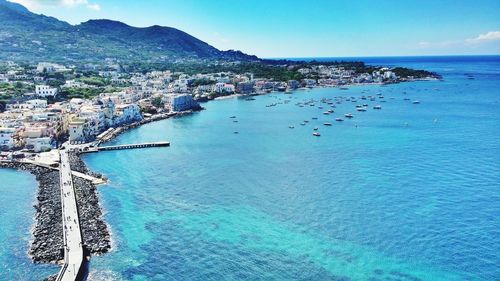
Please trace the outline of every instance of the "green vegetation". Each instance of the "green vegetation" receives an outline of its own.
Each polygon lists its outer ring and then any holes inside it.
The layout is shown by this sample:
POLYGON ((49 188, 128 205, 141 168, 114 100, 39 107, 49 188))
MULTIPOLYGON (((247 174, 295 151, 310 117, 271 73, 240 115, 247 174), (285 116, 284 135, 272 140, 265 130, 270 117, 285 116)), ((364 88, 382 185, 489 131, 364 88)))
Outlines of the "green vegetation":
POLYGON ((14 97, 19 96, 25 93, 34 91, 34 86, 26 84, 22 82, 17 82, 12 84, 10 83, 0 83, 0 100, 10 99, 10 98, 14 97))
POLYGON ((402 77, 424 78, 431 77, 438 77, 440 76, 435 73, 429 72, 430 71, 421 70, 417 70, 401 67, 397 67, 392 69, 392 70, 397 76, 402 77))
POLYGON ((107 92, 117 92, 122 90, 120 88, 108 87, 97 87, 95 88, 66 88, 61 90, 58 97, 61 100, 75 98, 83 98, 90 99, 97 96, 102 93, 107 92))
POLYGON ((238 74, 253 73, 255 78, 260 78, 273 79, 276 81, 299 80, 305 77, 294 70, 282 65, 276 65, 263 62, 250 62, 232 63, 228 62, 220 63, 201 63, 197 62, 185 63, 156 63, 138 62, 136 63, 130 63, 125 67, 128 71, 137 72, 146 72, 154 70, 170 70, 174 72, 182 72, 191 75, 199 73, 205 74, 209 73, 226 72, 232 72, 238 74))
POLYGON ((133 27, 117 21, 105 20, 91 20, 74 26, 54 18, 32 13, 21 5, 1 0, 0 5, 0 26, 2 27, 0 35, 0 59, 18 61, 50 61, 69 62, 73 64, 84 64, 88 62, 101 62, 107 58, 114 58, 124 61, 132 59, 138 61, 171 61, 192 59, 197 60, 209 59, 214 60, 220 59, 231 60, 255 60, 256 58, 237 51, 221 51, 198 39, 182 31, 169 27, 154 26, 142 28, 133 27))
POLYGON ((189 86, 192 87, 196 87, 202 85, 212 85, 216 83, 216 81, 211 80, 203 78, 204 79, 196 79, 189 83, 189 86))
POLYGON ((156 97, 152 100, 151 104, 157 108, 162 108, 164 107, 164 103, 161 98, 162 97, 156 97))
POLYGON ((111 84, 111 81, 108 79, 101 77, 97 76, 93 76, 91 77, 82 77, 77 79, 77 81, 85 83, 85 84, 100 87, 107 86, 111 84))

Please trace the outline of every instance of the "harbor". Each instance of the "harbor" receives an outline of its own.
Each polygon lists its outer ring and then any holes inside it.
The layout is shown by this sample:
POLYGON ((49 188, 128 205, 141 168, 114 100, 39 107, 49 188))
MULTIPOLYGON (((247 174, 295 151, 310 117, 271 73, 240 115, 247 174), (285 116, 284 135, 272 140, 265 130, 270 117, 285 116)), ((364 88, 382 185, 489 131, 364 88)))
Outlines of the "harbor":
POLYGON ((102 151, 163 147, 170 147, 170 142, 162 141, 136 144, 88 147, 92 144, 72 145, 68 143, 62 145, 61 149, 56 150, 58 157, 48 154, 44 157, 38 157, 37 161, 29 159, 22 159, 18 161, 0 161, 0 167, 26 170, 37 175, 47 175, 48 182, 38 177, 40 183, 39 192, 44 193, 51 189, 51 194, 43 197, 38 196, 40 207, 36 208, 38 212, 34 234, 35 238, 30 252, 35 262, 41 262, 62 263, 59 273, 49 278, 50 280, 63 281, 79 281, 86 280, 89 272, 89 262, 92 254, 101 254, 109 251, 111 247, 109 233, 105 224, 101 218, 102 212, 95 191, 97 185, 106 183, 106 179, 102 175, 96 174, 88 170, 78 154, 102 151), (41 242, 43 241, 54 241, 54 243, 41 242))

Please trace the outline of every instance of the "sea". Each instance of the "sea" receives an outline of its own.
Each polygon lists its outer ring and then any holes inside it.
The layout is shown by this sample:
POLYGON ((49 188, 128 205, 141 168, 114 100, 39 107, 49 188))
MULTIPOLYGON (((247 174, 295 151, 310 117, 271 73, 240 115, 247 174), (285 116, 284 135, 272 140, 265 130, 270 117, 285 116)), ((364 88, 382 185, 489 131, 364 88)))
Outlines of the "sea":
MULTIPOLYGON (((101 152, 85 155, 83 159, 91 169, 107 176, 110 182, 98 188, 105 218, 112 232, 113 250, 105 255, 92 257, 89 280, 448 280, 500 280, 500 56, 469 56, 464 57, 404 57, 348 58, 382 66, 400 66, 433 71, 442 75, 442 80, 412 82, 395 84, 351 86, 347 89, 319 88, 257 96, 253 99, 233 98, 204 103, 205 110, 188 116, 154 122, 126 132, 111 143, 124 144, 154 141, 170 141, 171 147, 101 152), (320 99, 342 100, 330 115, 322 114, 330 107, 320 99), (334 119, 351 112, 355 117, 339 122, 334 119), (367 112, 357 112, 355 105, 367 103, 367 112), (362 100, 361 96, 375 96, 376 100, 362 100)), ((40 280, 59 271, 56 265, 33 265, 27 255, 33 219, 37 185, 32 174, 0 169, 0 280, 40 280)), ((318 58, 325 61, 337 58, 318 58)))

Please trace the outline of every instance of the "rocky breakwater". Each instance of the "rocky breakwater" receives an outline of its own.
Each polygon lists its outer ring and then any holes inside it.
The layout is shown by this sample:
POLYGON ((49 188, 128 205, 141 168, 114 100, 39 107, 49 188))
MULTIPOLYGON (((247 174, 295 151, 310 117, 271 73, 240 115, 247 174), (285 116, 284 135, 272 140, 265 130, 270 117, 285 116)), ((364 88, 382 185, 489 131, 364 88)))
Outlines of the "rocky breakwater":
MULTIPOLYGON (((78 205, 83 241, 90 253, 99 255, 108 252, 111 248, 110 234, 107 226, 103 219, 103 214, 99 202, 97 187, 90 181, 77 177, 73 176, 74 187, 78 205)), ((102 175, 93 172, 88 169, 85 164, 76 153, 71 153, 69 156, 72 170, 76 171, 97 177, 102 177, 102 175)))
MULTIPOLYGON (((0 168, 10 168, 20 170, 27 171, 34 175, 39 184, 35 206, 35 223, 32 233, 32 242, 30 248, 29 253, 34 263, 54 263, 61 262, 64 258, 63 248, 62 215, 60 191, 60 181, 59 171, 26 163, 14 162, 0 162, 0 168)), ((100 254, 108 252, 111 247, 110 234, 107 226, 103 220, 102 213, 98 198, 98 193, 95 185, 91 182, 78 177, 73 177, 74 186, 78 205, 83 241, 90 253, 95 254, 100 254)), ((101 175, 91 172, 76 154, 70 154, 70 164, 73 170, 92 175, 95 177, 101 177, 101 175)))
POLYGON ((37 202, 34 206, 36 211, 35 217, 36 223, 35 227, 32 232, 33 238, 29 253, 34 262, 56 262, 62 260, 64 256, 62 251, 63 247, 62 216, 59 177, 59 172, 50 169, 37 167, 31 167, 30 172, 36 176, 39 186, 37 198, 37 202))

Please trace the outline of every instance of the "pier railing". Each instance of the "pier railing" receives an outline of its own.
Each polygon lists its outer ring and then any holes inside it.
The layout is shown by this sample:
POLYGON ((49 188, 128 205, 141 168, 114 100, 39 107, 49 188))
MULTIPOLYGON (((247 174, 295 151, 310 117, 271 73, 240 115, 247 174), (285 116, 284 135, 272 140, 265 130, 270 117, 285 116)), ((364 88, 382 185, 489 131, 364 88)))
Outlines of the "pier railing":
POLYGON ((128 149, 150 148, 153 147, 166 147, 170 146, 170 142, 150 142, 152 143, 131 144, 108 146, 86 147, 80 151, 84 153, 89 153, 101 151, 121 150, 128 149))

